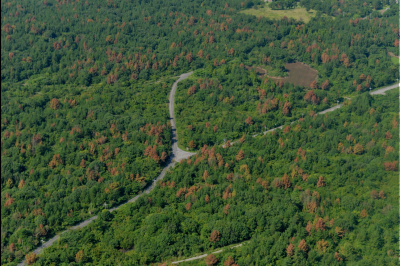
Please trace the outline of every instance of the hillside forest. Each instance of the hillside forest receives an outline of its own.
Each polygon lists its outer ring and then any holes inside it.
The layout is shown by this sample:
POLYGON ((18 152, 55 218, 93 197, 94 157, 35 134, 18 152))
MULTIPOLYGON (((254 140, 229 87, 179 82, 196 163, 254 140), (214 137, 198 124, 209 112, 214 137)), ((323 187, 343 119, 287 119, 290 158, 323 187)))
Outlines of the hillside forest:
MULTIPOLYGON (((272 20, 239 13, 258 3, 246 0, 177 2, 173 0, 138 1, 108 0, 46 0, 37 2, 17 0, 1 2, 1 265, 15 265, 27 257, 27 263, 41 265, 79 263, 106 264, 115 262, 141 264, 157 263, 247 240, 266 248, 253 253, 244 247, 231 257, 241 265, 250 265, 245 259, 263 264, 335 261, 342 263, 359 260, 383 265, 393 263, 398 255, 397 240, 386 236, 395 235, 398 213, 395 193, 397 164, 397 96, 368 96, 369 87, 374 89, 395 83, 400 73, 390 57, 399 55, 398 5, 393 1, 379 1, 388 11, 373 13, 372 18, 362 19, 363 13, 373 11, 375 1, 333 2, 348 14, 343 16, 324 9, 307 23, 286 18, 272 20), (194 75, 179 84, 175 100, 175 109, 179 146, 198 153, 195 157, 179 164, 146 199, 141 199, 112 214, 103 211, 123 203, 137 195, 156 178, 168 161, 171 150, 171 134, 168 109, 168 96, 172 85, 179 75, 194 70, 194 75), (37 259, 31 252, 47 239, 96 214, 101 218, 84 230, 69 233, 37 259), (286 66, 298 62, 312 68, 319 74, 305 86, 278 80, 291 75, 286 66), (290 235, 296 248, 302 239, 310 250, 288 257, 286 250, 290 235), (325 116, 316 116, 317 112, 335 105, 339 102, 348 104, 344 109, 325 116), (283 130, 254 139, 250 135, 270 129, 283 124, 283 130), (382 232, 379 244, 369 245, 376 223, 382 232), (326 255, 317 252, 315 244, 323 240, 329 242, 326 255), (327 216, 333 224, 324 219, 325 230, 317 230, 316 223, 327 216), (237 140, 241 142, 225 149, 220 144, 237 140), (312 222, 312 230, 305 234, 303 227, 312 222), (316 186, 321 175, 326 185, 316 186), (340 203, 348 192, 352 199, 340 203), (227 204, 232 207, 231 211, 220 211, 227 204), (215 230, 215 241, 209 241, 210 234, 215 230), (318 205, 311 213, 309 203, 318 205), (237 228, 238 233, 229 233, 230 228, 237 228), (272 253, 263 253, 277 245, 272 253), (343 233, 334 233, 337 226, 343 233), (362 231, 365 237, 357 240, 362 231)), ((320 10, 313 1, 300 1, 300 5, 320 10)))

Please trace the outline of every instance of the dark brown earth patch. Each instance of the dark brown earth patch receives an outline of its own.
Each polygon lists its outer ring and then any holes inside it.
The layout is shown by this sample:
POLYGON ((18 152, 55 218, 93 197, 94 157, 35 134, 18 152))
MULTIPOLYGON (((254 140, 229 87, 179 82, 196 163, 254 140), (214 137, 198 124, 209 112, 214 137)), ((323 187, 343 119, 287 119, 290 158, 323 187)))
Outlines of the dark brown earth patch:
MULTIPOLYGON (((272 77, 267 75, 267 71, 260 67, 255 67, 256 72, 261 79, 266 76, 270 78, 275 81, 280 81, 281 79, 284 83, 288 82, 300 86, 309 87, 313 81, 317 79, 318 75, 318 71, 312 68, 308 65, 300 62, 295 63, 289 63, 285 64, 285 67, 288 71, 288 76, 284 77, 272 77)), ((246 65, 246 69, 250 70, 254 68, 254 67, 247 67, 246 65)))

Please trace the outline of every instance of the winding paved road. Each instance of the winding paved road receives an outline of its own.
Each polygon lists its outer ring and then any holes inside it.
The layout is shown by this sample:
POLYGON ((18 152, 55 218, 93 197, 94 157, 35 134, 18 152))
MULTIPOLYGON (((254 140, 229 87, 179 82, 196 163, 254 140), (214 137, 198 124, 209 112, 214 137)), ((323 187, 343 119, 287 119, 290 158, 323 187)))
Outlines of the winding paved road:
MULTIPOLYGON (((167 170, 173 167, 175 163, 187 158, 191 156, 197 154, 184 151, 178 148, 177 141, 177 134, 175 122, 174 109, 174 98, 177 87, 178 82, 185 79, 190 76, 194 71, 180 75, 179 79, 173 84, 169 97, 169 108, 171 128, 172 132, 172 151, 169 159, 167 165, 156 179, 154 180, 152 185, 147 188, 141 193, 133 198, 122 204, 109 210, 111 212, 115 210, 128 203, 136 201, 143 193, 148 193, 155 188, 157 181, 163 178, 167 170)), ((85 226, 97 218, 97 215, 86 220, 79 224, 74 226, 49 240, 33 251, 35 254, 39 254, 46 248, 50 246, 63 234, 69 231, 81 228, 85 226)), ((375 95, 379 94, 384 95, 386 91, 399 87, 400 83, 381 88, 375 91, 370 92, 371 95, 375 95)), ((172 264, 177 264, 182 262, 200 259, 205 257, 209 254, 205 254, 186 259, 179 261, 172 262, 172 264)), ((340 104, 320 112, 317 114, 324 114, 333 111, 343 106, 340 104)), ((264 135, 269 132, 273 131, 279 128, 282 130, 283 126, 280 126, 263 132, 264 135)), ((18 266, 21 266, 25 265, 25 260, 18 264, 18 266)), ((218 253, 223 251, 222 249, 211 253, 218 253)), ((242 246, 242 244, 238 245, 230 248, 234 248, 242 246)), ((256 134, 252 136, 255 137, 260 134, 256 134)), ((293 121, 291 124, 295 123, 297 121, 293 121)), ((230 144, 237 143, 234 142, 230 144)))
MULTIPOLYGON (((177 141, 177 134, 175 122, 174 109, 174 98, 177 87, 178 82, 185 79, 190 76, 194 71, 180 75, 179 79, 173 84, 169 97, 169 107, 170 119, 172 134, 172 150, 166 166, 162 171, 158 177, 153 181, 152 185, 146 188, 143 192, 131 199, 124 203, 109 210, 111 212, 119 208, 124 205, 136 201, 144 193, 148 193, 155 188, 157 181, 162 179, 165 175, 166 171, 174 166, 178 162, 191 156, 197 154, 184 151, 178 148, 177 141)), ((96 215, 74 226, 58 235, 55 236, 46 242, 45 242, 39 247, 32 252, 38 255, 46 248, 50 246, 63 234, 69 231, 81 228, 87 225, 99 217, 96 215)), ((18 266, 22 266, 26 264, 24 259, 18 266)))

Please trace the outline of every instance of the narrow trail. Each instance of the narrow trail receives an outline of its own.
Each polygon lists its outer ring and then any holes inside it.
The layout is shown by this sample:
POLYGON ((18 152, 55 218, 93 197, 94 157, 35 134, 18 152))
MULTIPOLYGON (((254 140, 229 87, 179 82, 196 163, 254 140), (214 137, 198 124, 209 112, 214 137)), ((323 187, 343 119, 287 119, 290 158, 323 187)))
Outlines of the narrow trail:
MULTIPOLYGON (((156 187, 156 182, 164 177, 167 170, 173 168, 176 163, 180 161, 196 154, 184 151, 177 147, 177 135, 174 111, 174 97, 177 89, 177 85, 180 81, 189 77, 193 72, 192 70, 191 72, 180 75, 179 79, 173 84, 169 97, 169 107, 170 119, 172 134, 172 151, 170 157, 167 162, 167 164, 158 177, 154 180, 152 185, 147 188, 141 193, 124 203, 109 210, 111 212, 128 203, 134 202, 145 193, 147 194, 156 187)), ((32 252, 38 255, 46 248, 50 246, 63 234, 69 231, 81 228, 87 225, 99 217, 96 215, 66 230, 50 239, 32 252)), ((370 92, 371 95, 375 95, 379 94, 384 95, 386 91, 399 87, 398 83, 370 92)), ((205 257, 209 254, 204 254, 198 256, 178 261, 172 262, 173 265, 182 262, 200 259, 205 257)), ((319 114, 324 114, 342 107, 342 103, 338 105, 317 113, 319 114)), ((263 132, 264 135, 277 129, 282 129, 284 126, 280 126, 263 132)), ((26 265, 24 260, 17 266, 22 266, 26 265)), ((238 245, 230 248, 236 248, 242 246, 242 244, 238 244, 238 245)), ((222 249, 211 253, 218 253, 224 251, 222 249)), ((260 134, 256 134, 252 136, 255 137, 260 134)), ((231 142, 231 145, 237 142, 231 142)), ((293 121, 292 124, 298 121, 293 121)))
MULTIPOLYGON (((115 210, 128 203, 134 202, 141 196, 145 193, 148 193, 156 187, 156 182, 164 177, 167 170, 173 168, 176 163, 191 156, 197 154, 184 151, 178 148, 177 141, 177 134, 175 121, 174 108, 174 99, 175 93, 177 89, 177 85, 180 81, 185 79, 189 77, 194 71, 180 75, 178 80, 173 84, 169 97, 169 109, 170 119, 172 134, 172 150, 166 166, 162 171, 158 177, 154 180, 151 186, 147 187, 144 191, 133 198, 122 204, 108 210, 111 212, 115 210)), ((67 232, 81 228, 89 224, 94 220, 98 218, 98 214, 70 228, 55 236, 49 240, 45 242, 39 247, 32 251, 34 253, 38 255, 46 248, 50 246, 59 239, 61 235, 67 232)), ((26 265, 25 259, 17 266, 21 266, 26 265)))

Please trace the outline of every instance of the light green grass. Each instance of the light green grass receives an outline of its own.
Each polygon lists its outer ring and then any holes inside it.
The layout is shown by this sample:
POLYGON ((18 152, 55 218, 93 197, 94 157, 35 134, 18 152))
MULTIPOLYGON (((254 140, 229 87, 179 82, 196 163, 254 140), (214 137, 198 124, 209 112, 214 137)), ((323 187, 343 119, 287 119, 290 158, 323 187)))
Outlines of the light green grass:
POLYGON ((251 15, 266 17, 272 19, 280 19, 286 16, 286 17, 298 20, 302 20, 306 23, 310 21, 312 17, 316 17, 316 11, 311 9, 307 12, 306 8, 302 7, 298 7, 294 9, 282 10, 273 10, 269 8, 267 4, 262 8, 256 9, 253 8, 241 11, 241 13, 251 15))
POLYGON ((396 57, 391 57, 392 62, 397 65, 399 65, 400 63, 400 59, 396 57))

